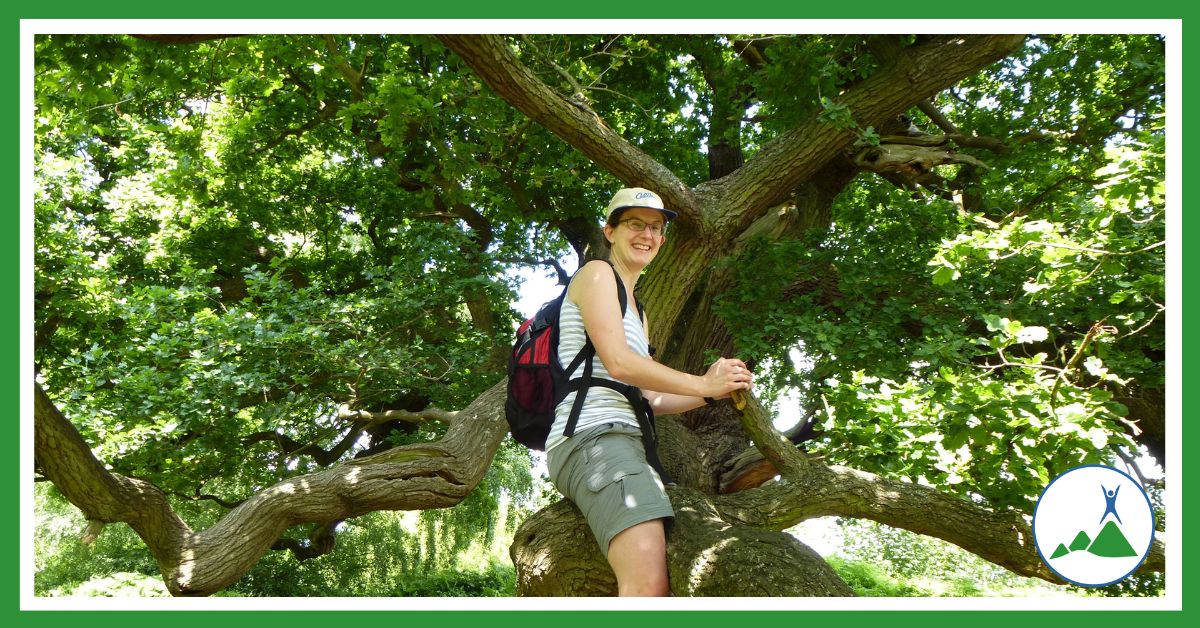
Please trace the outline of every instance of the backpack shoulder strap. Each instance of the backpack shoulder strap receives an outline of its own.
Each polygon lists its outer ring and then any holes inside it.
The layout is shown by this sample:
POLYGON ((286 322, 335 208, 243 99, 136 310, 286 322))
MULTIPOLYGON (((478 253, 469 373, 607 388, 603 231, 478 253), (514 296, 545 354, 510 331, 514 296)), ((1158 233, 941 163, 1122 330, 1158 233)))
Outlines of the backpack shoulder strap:
MULTIPOLYGON (((569 382, 568 389, 577 392, 564 429, 564 436, 569 437, 573 436, 589 388, 595 385, 592 375, 593 369, 593 364, 596 354, 595 347, 585 329, 584 336, 584 345, 568 367, 566 371, 567 377, 571 376, 581 363, 584 369, 581 377, 569 382)), ((628 308, 628 299, 622 279, 610 260, 605 260, 613 270, 621 312, 622 320, 628 308)), ((597 382, 616 383, 606 380, 597 380, 597 382)), ((620 389, 621 394, 629 394, 626 390, 620 389)), ((638 301, 639 313, 643 312, 638 301)), ((625 385, 621 385, 625 388, 632 388, 625 385)))
MULTIPOLYGON (((614 275, 616 280, 621 313, 623 319, 628 307, 628 299, 623 282, 615 268, 610 261, 606 260, 613 267, 614 275)), ((641 300, 635 295, 634 298, 640 321, 645 321, 645 307, 641 300)), ((648 352, 652 357, 656 352, 656 347, 648 345, 648 352)), ((585 342, 590 345, 590 338, 585 337, 585 342)))
MULTIPOLYGON (((628 303, 628 299, 624 284, 620 276, 615 267, 610 260, 605 260, 610 266, 614 273, 614 277, 616 281, 618 297, 622 319, 627 311, 628 303)), ((637 304, 639 308, 639 315, 642 311, 640 301, 637 304)))

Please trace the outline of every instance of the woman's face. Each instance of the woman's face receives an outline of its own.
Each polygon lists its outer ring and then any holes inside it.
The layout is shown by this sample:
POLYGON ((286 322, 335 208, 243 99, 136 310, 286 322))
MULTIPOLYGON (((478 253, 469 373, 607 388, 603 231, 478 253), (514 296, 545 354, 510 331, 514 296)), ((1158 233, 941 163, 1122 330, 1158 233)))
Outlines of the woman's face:
POLYGON ((606 225, 604 229, 607 238, 610 242, 614 261, 618 259, 630 266, 640 269, 649 264, 654 258, 665 239, 662 230, 666 225, 663 213, 656 210, 647 208, 631 208, 620 215, 616 226, 606 225), (641 227, 642 231, 637 231, 634 227, 641 227))

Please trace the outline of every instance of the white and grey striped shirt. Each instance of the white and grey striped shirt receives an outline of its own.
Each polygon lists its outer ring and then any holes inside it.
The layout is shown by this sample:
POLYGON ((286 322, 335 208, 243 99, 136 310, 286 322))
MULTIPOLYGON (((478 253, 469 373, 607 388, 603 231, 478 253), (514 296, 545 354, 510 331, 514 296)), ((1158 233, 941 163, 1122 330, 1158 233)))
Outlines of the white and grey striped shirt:
MULTIPOLYGON (((625 397, 611 388, 596 386, 589 389, 575 429, 577 433, 596 425, 613 422, 639 427, 632 407, 625 397)), ((564 369, 568 368, 585 343, 585 330, 579 307, 569 297, 564 299, 560 312, 559 327, 559 360, 564 369)), ((625 336, 629 348, 639 355, 648 356, 648 342, 635 302, 629 301, 623 321, 625 336)), ((555 409, 555 419, 547 439, 547 451, 566 441, 563 434, 576 394, 571 392, 555 409)), ((610 375, 597 354, 593 361, 592 376, 617 381, 610 375)), ((580 364, 575 373, 570 374, 570 378, 582 374, 584 365, 580 364)))

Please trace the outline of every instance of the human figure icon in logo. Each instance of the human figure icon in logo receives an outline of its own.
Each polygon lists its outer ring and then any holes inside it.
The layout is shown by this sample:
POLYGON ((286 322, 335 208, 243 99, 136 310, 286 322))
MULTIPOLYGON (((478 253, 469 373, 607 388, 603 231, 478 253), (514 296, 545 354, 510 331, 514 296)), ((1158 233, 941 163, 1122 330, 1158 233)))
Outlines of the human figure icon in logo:
POLYGON ((1119 492, 1120 486, 1118 485, 1115 490, 1111 490, 1107 489, 1101 485, 1102 491, 1104 495, 1106 503, 1106 508, 1104 513, 1101 518, 1101 522, 1103 522, 1104 518, 1111 512, 1118 522, 1124 525, 1116 511, 1116 499, 1119 492))

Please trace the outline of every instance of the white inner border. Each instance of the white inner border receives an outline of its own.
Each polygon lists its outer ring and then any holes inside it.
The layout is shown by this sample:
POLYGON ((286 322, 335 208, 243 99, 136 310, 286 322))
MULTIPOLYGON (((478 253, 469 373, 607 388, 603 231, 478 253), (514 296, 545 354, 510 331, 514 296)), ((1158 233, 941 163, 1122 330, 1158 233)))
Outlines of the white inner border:
MULTIPOLYGON (((1165 498, 1170 531, 1184 530, 1180 486, 1184 476, 1181 437, 1181 318, 1178 304, 1182 291, 1180 258, 1176 246, 1182 241, 1180 210, 1182 205, 1180 107, 1182 20, 1019 20, 1015 19, 933 20, 430 20, 22 20, 20 32, 21 200, 20 369, 34 363, 33 330, 34 243, 33 234, 33 118, 33 35, 73 33, 499 33, 582 33, 641 32, 650 34, 696 32, 867 33, 951 32, 972 33, 1032 32, 1166 35, 1166 94, 1167 262, 1166 365, 1167 457, 1173 467, 1165 498)), ((1180 534, 1175 533, 1167 544, 1166 592, 1162 598, 1092 598, 1075 600, 1023 598, 673 598, 658 599, 494 598, 41 598, 33 596, 33 482, 21 476, 20 609, 29 610, 613 610, 1182 610, 1180 534)), ((21 469, 33 468, 33 390, 22 384, 20 403, 21 469)))

